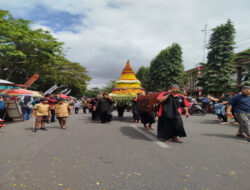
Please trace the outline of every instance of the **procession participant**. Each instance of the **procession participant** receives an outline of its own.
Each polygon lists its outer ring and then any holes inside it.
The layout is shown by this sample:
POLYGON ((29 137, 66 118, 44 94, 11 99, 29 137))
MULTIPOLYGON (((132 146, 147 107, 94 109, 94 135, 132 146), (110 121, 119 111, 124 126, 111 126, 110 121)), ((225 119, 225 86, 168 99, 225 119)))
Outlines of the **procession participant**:
MULTIPOLYGON (((154 113, 150 113, 146 111, 140 111, 139 114, 140 112, 141 124, 142 122, 145 130, 146 130, 150 129, 148 130, 154 130, 154 126, 153 128, 152 124, 155 123, 155 118, 153 114, 154 113)), ((152 92, 148 92, 147 94, 152 94, 152 92)))
POLYGON ((98 94, 95 99, 91 100, 89 104, 89 111, 91 112, 92 116, 92 120, 98 120, 100 117, 100 112, 99 108, 101 108, 97 105, 99 105, 100 97, 98 94))
POLYGON ((231 109, 232 111, 232 107, 234 107, 234 114, 236 118, 240 125, 239 129, 236 135, 236 136, 241 137, 246 137, 242 134, 245 133, 247 136, 247 141, 250 142, 250 86, 246 86, 242 88, 241 94, 233 96, 229 102, 229 104, 227 108, 227 114, 228 116, 232 116, 231 109))
POLYGON ((61 128, 64 129, 66 129, 66 122, 67 116, 68 118, 71 114, 71 108, 69 104, 64 102, 64 99, 59 97, 58 102, 55 106, 56 115, 61 128))
MULTIPOLYGON (((110 123, 112 123, 112 113, 114 109, 114 105, 113 102, 112 102, 109 104, 108 111, 108 118, 107 122, 110 123)), ((112 101, 114 100, 110 100, 112 101)))
POLYGON ((153 115, 148 112, 140 112, 141 124, 142 122, 145 130, 151 129, 149 130, 154 130, 154 126, 153 128, 152 124, 155 123, 155 120, 153 115))
POLYGON ((137 96, 136 98, 132 100, 132 107, 133 121, 137 123, 139 123, 140 119, 140 114, 138 109, 137 96))
POLYGON ((39 128, 40 123, 41 124, 41 128, 39 129, 43 130, 48 130, 45 128, 45 124, 46 122, 51 116, 50 105, 49 107, 48 100, 46 98, 42 98, 40 101, 42 102, 35 105, 32 113, 32 117, 36 116, 36 119, 34 132, 36 132, 39 128))
POLYGON ((48 97, 48 103, 50 107, 51 111, 51 122, 55 122, 55 115, 56 117, 55 110, 55 105, 57 100, 54 98, 53 99, 53 94, 49 94, 48 97))
POLYGON ((185 97, 179 93, 180 90, 178 85, 175 84, 170 86, 169 90, 166 92, 162 92, 157 98, 160 103, 160 108, 158 114, 159 118, 157 135, 159 139, 161 139, 166 142, 170 142, 171 138, 174 142, 181 143, 183 142, 177 137, 186 137, 186 134, 183 126, 183 122, 181 116, 181 108, 183 108, 185 112, 186 117, 189 117, 188 108, 189 104, 185 97))
POLYGON ((98 106, 100 113, 100 117, 101 123, 111 123, 112 117, 111 117, 112 115, 112 111, 114 110, 111 110, 112 104, 115 102, 107 95, 109 94, 105 93, 104 92, 103 97, 99 102, 98 106))

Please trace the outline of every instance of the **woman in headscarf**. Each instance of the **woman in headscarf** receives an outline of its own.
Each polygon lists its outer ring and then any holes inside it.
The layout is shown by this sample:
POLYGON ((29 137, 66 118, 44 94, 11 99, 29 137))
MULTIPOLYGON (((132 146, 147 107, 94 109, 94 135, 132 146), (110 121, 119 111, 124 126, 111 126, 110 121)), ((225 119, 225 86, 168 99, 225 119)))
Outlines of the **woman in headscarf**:
POLYGON ((170 142, 171 138, 174 142, 181 143, 183 142, 177 137, 186 137, 186 134, 183 126, 183 122, 181 117, 182 113, 180 112, 182 112, 181 108, 183 108, 185 112, 186 117, 189 117, 188 108, 189 104, 185 97, 179 93, 180 90, 178 85, 174 84, 176 85, 171 85, 171 86, 167 92, 162 92, 157 98, 160 103, 160 108, 158 114, 159 118, 158 125, 158 129, 157 134, 158 138, 166 142, 170 142))

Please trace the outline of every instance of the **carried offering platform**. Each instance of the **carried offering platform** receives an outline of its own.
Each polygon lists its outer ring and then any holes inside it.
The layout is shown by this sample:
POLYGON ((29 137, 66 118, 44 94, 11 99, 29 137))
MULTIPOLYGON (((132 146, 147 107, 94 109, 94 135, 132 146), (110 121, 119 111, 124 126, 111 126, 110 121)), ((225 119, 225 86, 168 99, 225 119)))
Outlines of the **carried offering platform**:
POLYGON ((141 82, 137 79, 135 74, 132 68, 131 67, 129 60, 128 60, 123 70, 120 78, 116 83, 115 87, 110 95, 115 101, 116 103, 124 105, 128 105, 130 103, 132 99, 136 97, 138 93, 143 94, 145 94, 145 92, 143 88, 141 86, 141 82))

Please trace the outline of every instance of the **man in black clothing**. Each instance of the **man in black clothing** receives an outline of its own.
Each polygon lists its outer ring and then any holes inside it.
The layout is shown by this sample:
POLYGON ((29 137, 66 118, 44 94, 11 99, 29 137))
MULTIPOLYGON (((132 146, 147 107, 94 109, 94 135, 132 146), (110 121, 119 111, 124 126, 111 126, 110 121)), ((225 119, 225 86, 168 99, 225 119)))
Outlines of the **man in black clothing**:
POLYGON ((89 111, 91 112, 92 116, 92 120, 98 120, 100 116, 99 109, 99 103, 100 99, 99 94, 96 98, 91 100, 89 104, 90 104, 89 111))
POLYGON ((101 123, 111 123, 112 117, 113 105, 114 101, 109 97, 107 93, 105 93, 104 92, 103 97, 99 102, 98 106, 100 113, 100 117, 101 123))
POLYGON ((174 142, 181 143, 183 142, 177 137, 186 137, 186 133, 184 129, 182 118, 181 119, 182 112, 181 108, 183 108, 185 112, 186 117, 189 117, 188 108, 189 104, 185 97, 181 94, 179 94, 180 88, 179 90, 179 86, 174 84, 175 85, 171 85, 171 86, 167 92, 162 92, 157 98, 160 103, 160 108, 158 114, 159 117, 157 133, 157 137, 162 140, 166 142, 170 142, 171 138, 174 142))
POLYGON ((133 121, 137 123, 139 123, 140 119, 140 114, 138 109, 137 96, 136 98, 132 100, 132 107, 133 121))

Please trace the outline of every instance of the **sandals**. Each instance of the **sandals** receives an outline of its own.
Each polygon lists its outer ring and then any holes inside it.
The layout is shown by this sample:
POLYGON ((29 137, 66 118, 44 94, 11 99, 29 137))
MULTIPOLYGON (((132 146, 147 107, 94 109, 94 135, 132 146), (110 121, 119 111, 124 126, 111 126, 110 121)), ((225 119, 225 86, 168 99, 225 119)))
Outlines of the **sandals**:
POLYGON ((242 138, 246 138, 245 135, 241 134, 236 134, 236 136, 242 138))

